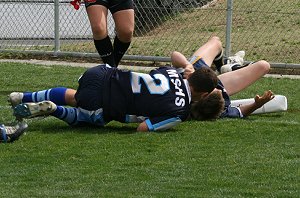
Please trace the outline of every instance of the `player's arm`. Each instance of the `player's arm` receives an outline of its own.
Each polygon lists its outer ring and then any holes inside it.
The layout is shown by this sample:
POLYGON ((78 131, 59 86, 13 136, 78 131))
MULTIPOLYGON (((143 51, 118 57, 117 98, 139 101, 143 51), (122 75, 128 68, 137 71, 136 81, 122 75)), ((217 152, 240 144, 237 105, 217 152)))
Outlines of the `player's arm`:
POLYGON ((183 68, 185 70, 184 73, 184 78, 188 78, 195 70, 193 66, 186 58, 182 53, 175 51, 171 53, 171 59, 172 65, 176 68, 183 68))
POLYGON ((190 64, 189 62, 183 54, 179 52, 175 51, 173 53, 172 51, 171 58, 171 62, 174 67, 179 68, 184 68, 189 64, 190 64))
POLYGON ((274 96, 273 92, 270 90, 267 91, 266 90, 262 96, 256 95, 254 99, 254 102, 250 104, 244 105, 239 106, 241 112, 244 117, 248 116, 249 115, 257 109, 261 107, 266 103, 273 99, 274 97, 274 96))
POLYGON ((140 123, 137 129, 137 131, 142 132, 148 132, 149 130, 147 125, 145 121, 141 122, 143 123, 140 123))
POLYGON ((182 122, 182 121, 179 117, 175 117, 166 116, 162 117, 148 118, 147 119, 138 125, 137 131, 161 131, 169 129, 173 127, 182 122))

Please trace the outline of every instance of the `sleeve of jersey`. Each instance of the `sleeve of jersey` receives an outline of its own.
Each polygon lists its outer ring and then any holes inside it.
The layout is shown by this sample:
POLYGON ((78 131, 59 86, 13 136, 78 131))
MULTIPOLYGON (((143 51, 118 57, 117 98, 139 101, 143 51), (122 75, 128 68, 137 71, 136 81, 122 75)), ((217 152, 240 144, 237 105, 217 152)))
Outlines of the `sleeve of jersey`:
POLYGON ((220 117, 223 118, 242 118, 243 116, 241 112, 239 107, 232 106, 228 106, 225 110, 221 115, 220 117))
POLYGON ((157 117, 155 118, 149 118, 145 120, 146 123, 150 132, 151 131, 165 130, 175 126, 183 121, 178 117, 157 117))

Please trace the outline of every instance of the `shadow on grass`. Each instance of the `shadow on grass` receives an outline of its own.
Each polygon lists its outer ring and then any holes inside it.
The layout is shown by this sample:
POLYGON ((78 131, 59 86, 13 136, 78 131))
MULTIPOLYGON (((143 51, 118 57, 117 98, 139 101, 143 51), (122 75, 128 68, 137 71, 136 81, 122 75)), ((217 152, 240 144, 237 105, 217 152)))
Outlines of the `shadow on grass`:
MULTIPOLYGON (((103 127, 91 125, 77 126, 70 126, 62 122, 52 120, 44 119, 46 120, 41 120, 41 122, 37 122, 33 121, 27 125, 29 125, 28 131, 33 131, 52 134, 63 133, 72 133, 93 134, 106 134, 111 133, 122 134, 126 134, 143 133, 137 131, 138 124, 129 124, 121 123, 114 121, 110 123, 103 127)), ((176 130, 172 129, 173 130, 159 131, 159 133, 165 133, 176 132, 176 130)))

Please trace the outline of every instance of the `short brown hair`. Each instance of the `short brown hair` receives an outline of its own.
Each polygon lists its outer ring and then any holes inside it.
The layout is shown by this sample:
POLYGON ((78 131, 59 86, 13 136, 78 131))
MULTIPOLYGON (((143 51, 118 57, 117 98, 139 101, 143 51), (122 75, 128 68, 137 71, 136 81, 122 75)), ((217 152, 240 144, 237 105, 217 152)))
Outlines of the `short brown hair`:
POLYGON ((217 85, 218 81, 217 75, 215 73, 211 68, 207 67, 202 67, 198 69, 188 78, 189 85, 190 84, 196 92, 208 92, 208 93, 212 92, 217 85))
POLYGON ((218 118, 224 110, 225 101, 220 92, 215 91, 202 98, 198 101, 193 103, 191 107, 191 113, 190 111, 191 117, 192 119, 199 120, 214 120, 218 118))

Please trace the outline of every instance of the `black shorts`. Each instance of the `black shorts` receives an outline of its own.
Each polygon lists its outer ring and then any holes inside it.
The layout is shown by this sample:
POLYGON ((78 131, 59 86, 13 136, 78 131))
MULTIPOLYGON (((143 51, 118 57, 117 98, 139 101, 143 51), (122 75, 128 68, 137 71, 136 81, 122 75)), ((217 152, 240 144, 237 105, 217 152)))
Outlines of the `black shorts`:
POLYGON ((104 81, 107 71, 109 68, 104 65, 98 65, 100 66, 93 67, 89 69, 82 75, 78 81, 79 85, 79 86, 75 95, 76 103, 77 101, 77 106, 87 110, 93 111, 102 108, 103 104, 103 89, 104 81))
POLYGON ((113 14, 118 11, 122 10, 133 9, 133 0, 84 0, 86 8, 92 5, 102 5, 109 9, 112 14, 113 14))

